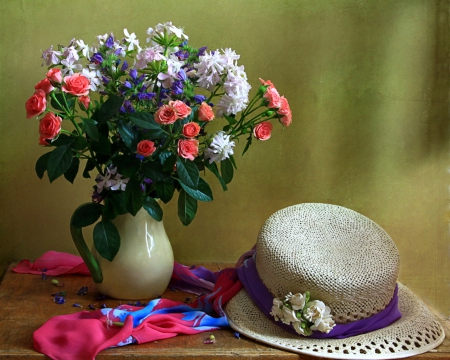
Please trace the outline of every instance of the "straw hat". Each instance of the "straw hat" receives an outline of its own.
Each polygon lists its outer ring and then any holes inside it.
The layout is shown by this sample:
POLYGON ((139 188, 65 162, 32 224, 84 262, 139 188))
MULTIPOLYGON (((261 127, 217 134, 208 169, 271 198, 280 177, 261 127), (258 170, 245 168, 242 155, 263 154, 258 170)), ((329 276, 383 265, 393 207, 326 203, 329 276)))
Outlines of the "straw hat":
MULTIPOLYGON (((245 287, 227 303, 225 310, 231 327, 242 334, 263 343, 294 352, 335 359, 390 359, 407 357, 428 351, 440 345, 445 338, 444 330, 423 302, 408 289, 397 281, 399 266, 399 255, 395 244, 386 232, 374 222, 361 214, 343 207, 326 204, 309 203, 291 206, 274 213, 261 228, 257 241, 255 255, 238 269, 239 276, 245 287), (300 326, 297 320, 283 316, 283 311, 291 311, 292 305, 287 305, 293 295, 321 301, 322 307, 316 307, 322 315, 314 317, 310 314, 306 327, 313 330, 311 336, 300 335, 300 326), (386 322, 390 315, 394 321, 375 330, 362 326, 378 318, 386 322), (312 338, 331 335, 340 329, 344 332, 345 338, 312 338), (370 332, 359 333, 345 330, 360 325, 370 332), (250 271, 254 271, 251 276, 245 273, 250 271)), ((302 314, 307 314, 306 307, 313 302, 301 304, 302 314)))

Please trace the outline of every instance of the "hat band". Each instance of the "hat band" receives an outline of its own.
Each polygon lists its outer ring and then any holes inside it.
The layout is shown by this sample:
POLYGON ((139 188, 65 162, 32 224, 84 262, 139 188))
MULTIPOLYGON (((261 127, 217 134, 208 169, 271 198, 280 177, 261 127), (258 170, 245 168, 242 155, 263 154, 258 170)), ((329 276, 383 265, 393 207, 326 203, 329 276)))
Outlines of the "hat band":
MULTIPOLYGON (((400 318, 401 314, 398 308, 398 286, 396 285, 393 297, 388 305, 382 311, 367 318, 343 324, 336 324, 329 333, 323 333, 315 330, 309 337, 319 339, 328 338, 341 339, 366 333, 380 329, 389 325, 400 318)), ((241 281, 250 297, 266 317, 285 330, 296 335, 298 335, 292 327, 274 319, 270 313, 273 305, 273 296, 261 280, 257 271, 255 261, 256 251, 253 256, 245 260, 242 266, 238 267, 237 271, 240 282, 241 281)))

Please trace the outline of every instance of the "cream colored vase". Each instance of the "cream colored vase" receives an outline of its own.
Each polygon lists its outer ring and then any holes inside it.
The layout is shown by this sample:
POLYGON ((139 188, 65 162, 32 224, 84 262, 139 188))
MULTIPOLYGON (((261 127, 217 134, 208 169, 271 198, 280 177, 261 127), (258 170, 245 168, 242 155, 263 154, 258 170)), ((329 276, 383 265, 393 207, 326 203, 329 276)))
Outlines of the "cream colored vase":
POLYGON ((103 282, 95 284, 102 294, 119 299, 133 300, 154 298, 164 293, 172 276, 174 260, 172 248, 164 227, 163 222, 156 221, 142 208, 134 217, 129 214, 119 216, 113 221, 117 228, 121 237, 121 243, 119 251, 111 263, 99 255, 93 247, 92 251, 93 255, 99 263, 103 276, 103 282))

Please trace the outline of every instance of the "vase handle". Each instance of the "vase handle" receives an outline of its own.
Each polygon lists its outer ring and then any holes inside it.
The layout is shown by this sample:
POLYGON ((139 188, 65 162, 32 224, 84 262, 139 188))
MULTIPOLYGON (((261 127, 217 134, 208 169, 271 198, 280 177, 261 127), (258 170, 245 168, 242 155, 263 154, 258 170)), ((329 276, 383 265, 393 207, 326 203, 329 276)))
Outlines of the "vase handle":
POLYGON ((74 242, 79 253, 86 264, 91 274, 92 279, 96 283, 102 283, 103 277, 101 269, 99 264, 92 254, 87 246, 82 232, 82 228, 70 225, 70 229, 72 238, 74 242))

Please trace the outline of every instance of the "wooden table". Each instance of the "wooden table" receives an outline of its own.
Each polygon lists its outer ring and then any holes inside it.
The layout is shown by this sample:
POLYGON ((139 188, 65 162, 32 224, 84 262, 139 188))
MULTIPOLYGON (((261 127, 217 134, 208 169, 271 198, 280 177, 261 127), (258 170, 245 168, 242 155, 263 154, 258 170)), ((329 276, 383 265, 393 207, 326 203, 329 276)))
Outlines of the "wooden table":
MULTIPOLYGON (((86 310, 90 304, 98 304, 97 298, 99 294, 95 289, 95 285, 89 277, 72 275, 57 277, 59 281, 65 284, 64 288, 55 287, 50 278, 44 281, 41 276, 18 274, 11 271, 12 264, 7 270, 0 285, 0 359, 20 359, 27 360, 48 358, 33 349, 32 333, 52 316, 72 313, 82 310, 71 305, 78 302, 86 310), (61 290, 67 291, 65 304, 59 305, 54 302, 51 294, 61 290), (82 286, 88 286, 89 290, 88 294, 84 296, 75 295, 82 286)), ((169 339, 156 342, 138 345, 131 345, 119 348, 105 350, 99 353, 96 359, 131 359, 135 360, 148 359, 175 359, 180 360, 187 359, 191 360, 198 359, 224 360, 239 357, 258 359, 317 359, 319 358, 296 354, 265 346, 242 336, 238 340, 232 330, 221 330, 194 335, 182 335, 169 339), (216 344, 204 344, 204 340, 208 338, 213 333, 216 339, 216 344)), ((450 332, 448 322, 443 320, 443 324, 446 328, 447 336, 443 344, 434 351, 413 357, 418 360, 450 359, 450 332)), ((188 297, 193 299, 193 295, 179 291, 168 291, 162 296, 184 302, 188 297)), ((208 263, 210 264, 199 264, 214 270, 218 270, 230 264, 208 263)), ((118 306, 120 301, 109 299, 101 302, 110 307, 118 306)))

